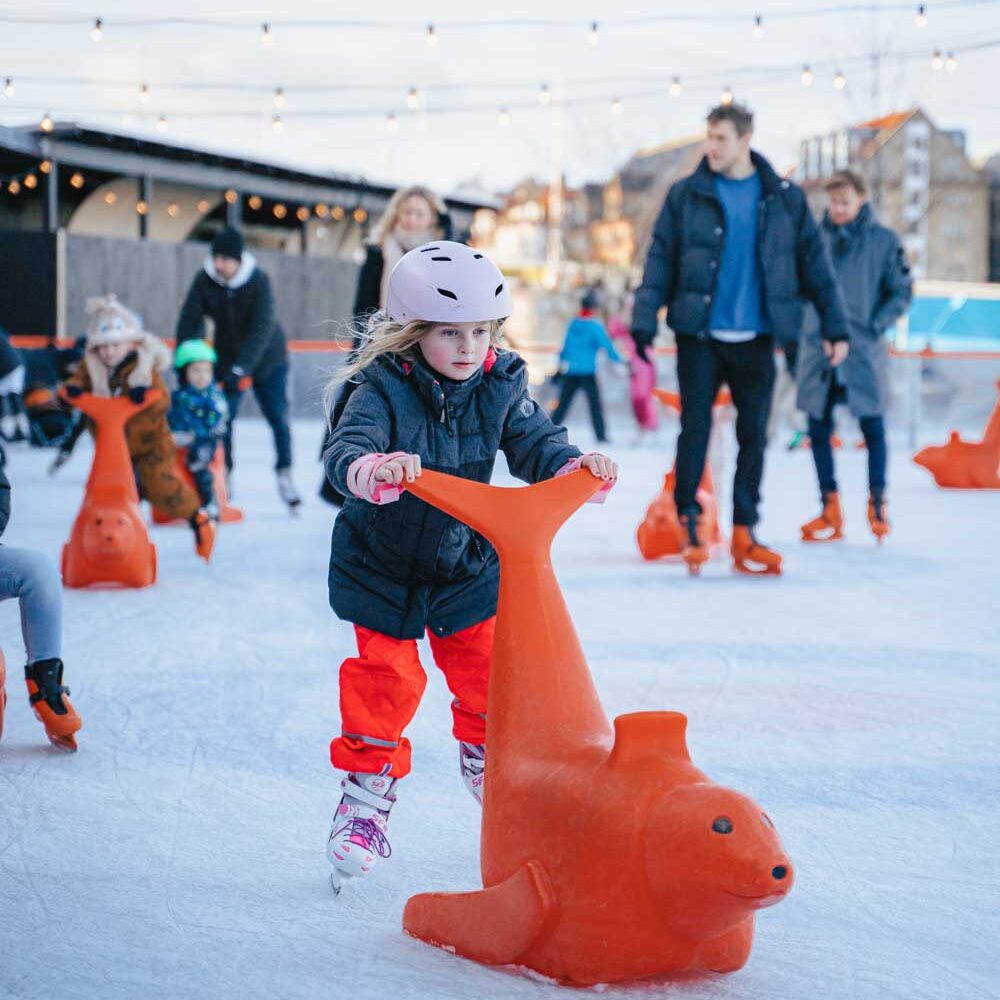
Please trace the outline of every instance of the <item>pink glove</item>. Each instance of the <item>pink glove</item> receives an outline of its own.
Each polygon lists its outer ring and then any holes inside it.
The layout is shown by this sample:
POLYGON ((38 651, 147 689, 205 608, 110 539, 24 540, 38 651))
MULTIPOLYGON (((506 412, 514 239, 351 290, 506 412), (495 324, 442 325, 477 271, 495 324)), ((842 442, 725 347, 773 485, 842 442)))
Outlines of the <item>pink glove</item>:
MULTIPOLYGON (((582 459, 589 456, 585 455, 570 460, 556 472, 553 478, 559 477, 579 470, 582 466, 582 459)), ((606 500, 608 494, 615 484, 616 480, 611 480, 603 484, 600 490, 589 499, 586 503, 603 504, 606 500)))
POLYGON ((372 453, 361 456, 352 462, 347 471, 347 486, 351 494, 362 499, 378 505, 383 505, 398 500, 404 490, 403 486, 377 480, 375 475, 380 467, 390 460, 405 456, 407 452, 395 452, 390 454, 372 453))

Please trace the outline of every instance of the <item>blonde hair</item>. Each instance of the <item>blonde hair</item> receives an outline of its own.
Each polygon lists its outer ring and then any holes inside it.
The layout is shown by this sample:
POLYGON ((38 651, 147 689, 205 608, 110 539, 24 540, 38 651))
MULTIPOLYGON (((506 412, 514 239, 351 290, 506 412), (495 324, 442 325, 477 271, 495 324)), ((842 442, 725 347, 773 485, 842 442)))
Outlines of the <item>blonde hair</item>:
POLYGON ((396 226, 403 203, 411 197, 419 197, 425 200, 437 216, 435 226, 439 231, 441 227, 441 220, 447 213, 447 208, 440 196, 428 188, 421 185, 414 185, 398 189, 389 200, 383 213, 373 227, 369 239, 370 244, 380 246, 396 226))
MULTIPOLYGON (((412 363, 419 359, 417 344, 433 328, 442 324, 419 320, 402 325, 392 320, 384 313, 377 313, 372 316, 367 329, 361 336, 361 343, 345 366, 334 375, 324 391, 324 403, 329 420, 337 391, 342 384, 355 378, 378 358, 387 354, 394 354, 412 363)), ((490 345, 494 348, 501 348, 503 341, 503 320, 489 321, 490 345)))

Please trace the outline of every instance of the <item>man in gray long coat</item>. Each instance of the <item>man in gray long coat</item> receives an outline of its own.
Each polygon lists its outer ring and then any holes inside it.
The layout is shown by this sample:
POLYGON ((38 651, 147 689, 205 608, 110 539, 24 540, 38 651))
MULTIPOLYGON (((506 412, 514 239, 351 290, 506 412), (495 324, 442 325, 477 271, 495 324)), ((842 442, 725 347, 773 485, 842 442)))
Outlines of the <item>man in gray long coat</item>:
POLYGON ((867 191, 863 178, 847 169, 832 176, 826 186, 830 202, 821 227, 846 304, 850 349, 845 363, 836 369, 831 368, 824 350, 815 313, 807 317, 801 337, 797 364, 798 406, 809 415, 809 432, 824 510, 820 517, 803 526, 803 537, 810 541, 839 536, 842 523, 831 445, 833 406, 845 401, 860 424, 868 450, 870 497, 868 515, 870 526, 879 539, 888 532, 885 504, 887 450, 883 414, 888 405, 888 344, 884 334, 908 308, 912 295, 912 281, 906 257, 896 234, 878 223, 866 199, 867 191))

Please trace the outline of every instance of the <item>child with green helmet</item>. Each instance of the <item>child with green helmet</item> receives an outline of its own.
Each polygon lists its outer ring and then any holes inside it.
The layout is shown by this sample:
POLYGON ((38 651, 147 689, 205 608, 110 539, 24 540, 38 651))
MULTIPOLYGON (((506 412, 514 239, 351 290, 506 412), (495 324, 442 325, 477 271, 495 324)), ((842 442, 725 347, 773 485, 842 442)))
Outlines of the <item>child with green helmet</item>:
POLYGON ((219 511, 210 464, 228 423, 228 408, 224 395, 214 383, 215 349, 203 340, 187 340, 177 346, 174 363, 180 385, 172 394, 169 423, 176 442, 186 448, 185 460, 206 509, 213 519, 218 519, 219 511))

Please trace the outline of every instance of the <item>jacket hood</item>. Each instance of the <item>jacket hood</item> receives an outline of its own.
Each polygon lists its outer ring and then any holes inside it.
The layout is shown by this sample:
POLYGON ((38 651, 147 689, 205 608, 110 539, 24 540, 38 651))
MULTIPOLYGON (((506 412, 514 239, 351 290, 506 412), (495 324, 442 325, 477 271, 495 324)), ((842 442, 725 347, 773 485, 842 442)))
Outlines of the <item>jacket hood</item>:
POLYGON ((206 255, 203 265, 204 272, 217 284, 225 288, 234 289, 240 288, 248 282, 256 269, 257 263, 253 254, 248 251, 243 251, 240 268, 232 279, 226 282, 216 271, 213 264, 213 259, 211 255, 206 255))

